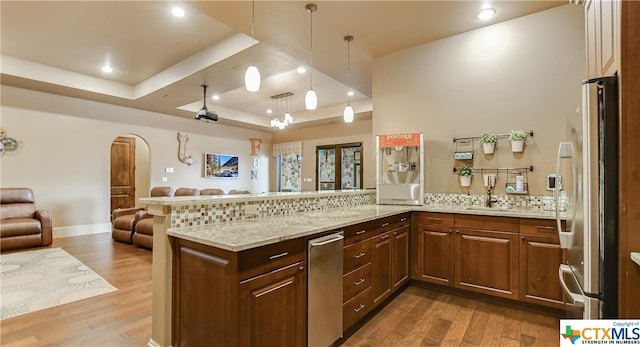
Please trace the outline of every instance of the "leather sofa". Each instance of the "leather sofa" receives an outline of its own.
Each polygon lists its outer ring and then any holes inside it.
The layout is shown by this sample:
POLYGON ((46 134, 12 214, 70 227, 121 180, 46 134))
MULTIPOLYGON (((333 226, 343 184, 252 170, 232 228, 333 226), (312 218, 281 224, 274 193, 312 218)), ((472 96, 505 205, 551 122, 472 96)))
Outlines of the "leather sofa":
MULTIPOLYGON (((153 248, 153 216, 146 211, 140 211, 136 213, 135 224, 133 228, 134 230, 132 237, 132 243, 141 247, 151 249, 153 248)), ((178 188, 173 196, 200 196, 200 190, 193 188, 178 188)))
POLYGON ((241 190, 231 189, 228 194, 231 195, 247 194, 251 194, 251 192, 246 190, 241 190))
POLYGON ((33 191, 29 188, 0 188, 0 250, 4 251, 36 247, 48 246, 52 244, 52 215, 46 211, 42 210, 36 210, 33 191))
POLYGON ((215 188, 207 188, 205 189, 200 190, 200 196, 221 195, 224 195, 225 193, 223 190, 215 188))
MULTIPOLYGON (((112 213, 112 238, 117 241, 128 243, 132 243, 132 240, 135 226, 144 215, 144 214, 137 213, 145 210, 145 208, 124 208, 120 209, 115 209, 112 213)), ((155 187, 151 189, 150 196, 153 197, 170 197, 174 195, 174 191, 172 187, 155 187)))

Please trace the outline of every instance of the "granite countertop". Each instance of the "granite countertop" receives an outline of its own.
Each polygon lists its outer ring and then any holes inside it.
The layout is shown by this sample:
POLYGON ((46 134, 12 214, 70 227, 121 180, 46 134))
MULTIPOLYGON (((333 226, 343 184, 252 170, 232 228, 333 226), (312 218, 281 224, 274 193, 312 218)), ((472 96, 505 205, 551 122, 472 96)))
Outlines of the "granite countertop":
POLYGON ((554 212, 535 209, 511 209, 489 208, 477 206, 468 207, 455 205, 433 205, 411 206, 389 205, 360 205, 347 208, 333 208, 320 211, 302 212, 293 214, 258 218, 194 227, 167 230, 168 235, 236 252, 299 237, 309 236, 314 234, 393 215, 400 213, 415 211, 452 213, 531 218, 555 219, 554 212))

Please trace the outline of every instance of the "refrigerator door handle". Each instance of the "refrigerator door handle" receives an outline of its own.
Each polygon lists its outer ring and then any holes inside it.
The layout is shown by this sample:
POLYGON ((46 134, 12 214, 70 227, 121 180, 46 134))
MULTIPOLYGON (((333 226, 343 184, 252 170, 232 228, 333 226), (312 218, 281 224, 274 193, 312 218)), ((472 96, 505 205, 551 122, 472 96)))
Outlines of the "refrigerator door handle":
MULTIPOLYGON (((577 168, 574 154, 573 145, 571 142, 561 142, 559 146, 556 168, 556 177, 560 177, 561 163, 562 159, 570 159, 571 167, 572 195, 569 203, 576 203, 578 185, 577 178, 577 168)), ((574 231, 572 225, 567 227, 565 231, 562 230, 562 225, 559 210, 559 189, 554 189, 555 209, 555 213, 558 233, 560 241, 560 245, 562 249, 567 249, 571 247, 573 243, 574 231)), ((575 213, 575 208, 566 208, 574 213, 575 213)), ((575 216, 573 216, 571 220, 573 220, 575 216)))
MULTIPOLYGON (((566 284, 564 278, 564 274, 570 274, 577 284, 577 280, 575 275, 569 266, 564 264, 561 264, 558 271, 559 279, 561 285, 566 294, 570 297, 574 304, 584 305, 585 299, 584 293, 575 293, 571 291, 566 284)), ((580 286, 576 285, 576 287, 581 291, 580 286)))

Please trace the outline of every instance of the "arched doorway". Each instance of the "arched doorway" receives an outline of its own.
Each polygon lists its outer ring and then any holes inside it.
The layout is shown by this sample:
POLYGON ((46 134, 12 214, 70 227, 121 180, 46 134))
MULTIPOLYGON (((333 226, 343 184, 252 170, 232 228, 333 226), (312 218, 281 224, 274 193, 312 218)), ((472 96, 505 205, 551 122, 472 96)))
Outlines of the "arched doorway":
POLYGON ((150 151, 147 142, 139 136, 132 134, 125 134, 114 139, 111 145, 110 152, 110 189, 111 211, 117 208, 124 208, 135 207, 139 198, 148 196, 150 189, 150 151))

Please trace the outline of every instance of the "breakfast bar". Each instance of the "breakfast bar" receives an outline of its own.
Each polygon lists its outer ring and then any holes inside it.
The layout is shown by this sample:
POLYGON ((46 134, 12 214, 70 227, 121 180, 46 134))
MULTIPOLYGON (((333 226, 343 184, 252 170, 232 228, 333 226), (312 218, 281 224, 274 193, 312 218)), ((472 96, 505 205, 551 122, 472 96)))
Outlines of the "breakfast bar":
MULTIPOLYGON (((239 332, 230 330, 249 329, 241 317, 243 289, 255 279, 267 281, 261 274, 273 274, 281 270, 284 276, 305 285, 306 242, 311 238, 336 230, 344 231, 345 245, 369 247, 368 240, 401 234, 406 237, 398 246, 405 247, 403 263, 407 274, 399 276, 399 283, 406 283, 409 278, 429 282, 429 270, 425 268, 425 256, 414 258, 425 247, 423 235, 433 235, 434 227, 429 232, 419 231, 418 224, 441 223, 458 215, 477 216, 468 223, 484 223, 496 230, 483 234, 502 238, 499 242, 481 250, 503 252, 514 261, 505 271, 517 273, 517 252, 518 236, 528 223, 542 231, 554 231, 554 213, 537 208, 493 208, 440 204, 409 206, 375 205, 375 190, 349 190, 324 192, 259 194, 246 196, 150 198, 143 199, 154 218, 152 338, 149 345, 160 346, 178 345, 191 341, 189 335, 201 324, 211 324, 197 319, 196 314, 208 315, 208 321, 216 321, 203 333, 214 334, 228 345, 245 345, 252 331, 239 332), (217 313, 204 311, 205 303, 184 302, 205 294, 224 316, 218 322, 214 317, 217 313), (360 232, 371 229, 366 239, 349 234, 351 226, 358 226, 360 232), (183 300, 179 307, 181 314, 175 313, 175 300, 183 300), (207 276, 201 276, 203 268, 207 268, 207 276), (496 248, 496 245, 509 245, 509 248, 496 248), (371 221, 382 221, 375 228, 371 221), (180 281, 188 281, 188 286, 180 285, 180 281), (545 223, 529 223, 538 220, 545 223)), ((306 291, 302 291, 299 308, 291 317, 291 322, 304 321, 306 291)), ((294 345, 304 344, 304 326, 291 333, 294 345)), ((518 291, 500 290, 498 296, 518 299, 518 291)), ((444 228, 436 226, 435 232, 441 229, 447 234, 455 227, 444 224, 444 228)), ((517 277, 510 276, 505 286, 517 285, 517 277)), ((456 232, 473 234, 476 230, 459 228, 456 232)), ((354 301, 369 295, 355 292, 354 301)), ((380 299, 387 298, 389 293, 381 291, 380 299)))

